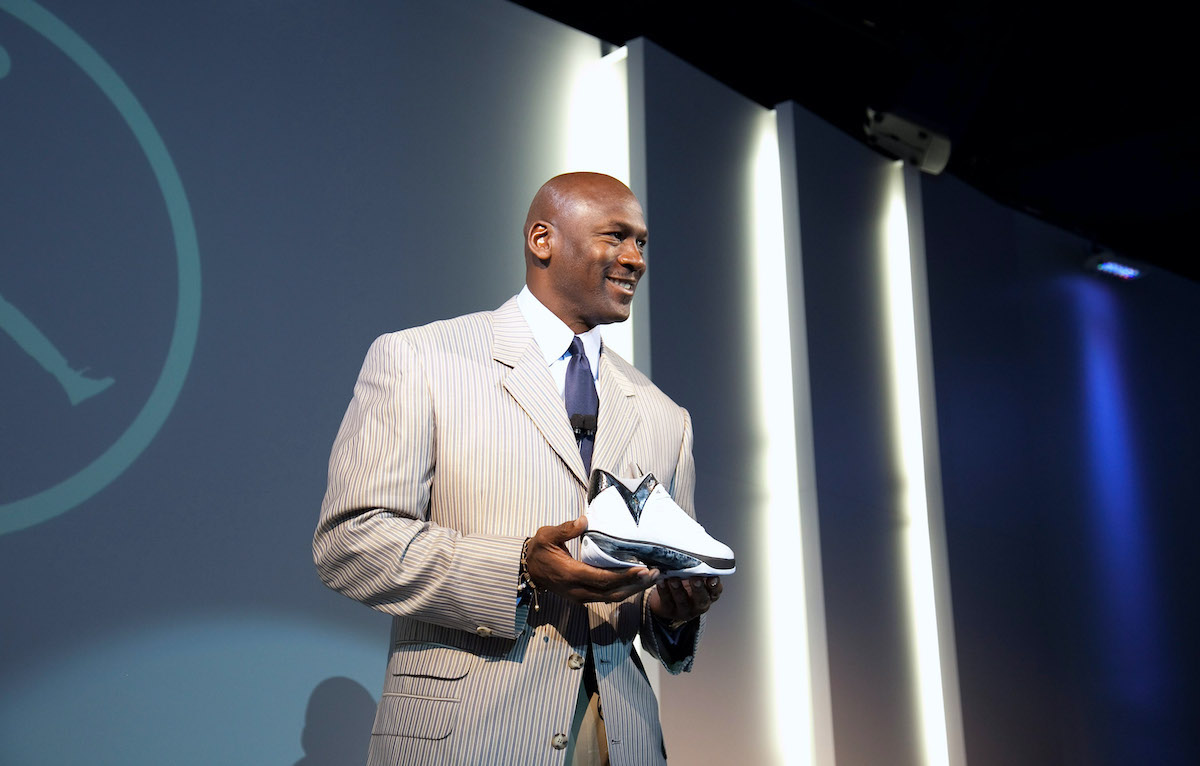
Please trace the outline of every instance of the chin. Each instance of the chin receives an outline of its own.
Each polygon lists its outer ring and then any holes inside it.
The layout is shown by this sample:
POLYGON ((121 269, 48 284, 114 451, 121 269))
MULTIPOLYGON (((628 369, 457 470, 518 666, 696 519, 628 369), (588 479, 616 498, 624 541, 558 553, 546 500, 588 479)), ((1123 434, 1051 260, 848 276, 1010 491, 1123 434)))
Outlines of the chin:
POLYGON ((626 321, 629 317, 630 312, 627 311, 622 314, 611 313, 596 319, 591 322, 591 326, 605 325, 619 323, 626 321))
POLYGON ((593 312, 588 312, 592 315, 586 320, 591 326, 619 323, 627 320, 630 316, 633 297, 629 295, 628 300, 611 298, 603 303, 595 306, 593 312))
POLYGON ((630 315, 630 306, 624 304, 620 309, 612 311, 606 318, 602 320, 602 323, 607 324, 618 323, 626 321, 630 315))

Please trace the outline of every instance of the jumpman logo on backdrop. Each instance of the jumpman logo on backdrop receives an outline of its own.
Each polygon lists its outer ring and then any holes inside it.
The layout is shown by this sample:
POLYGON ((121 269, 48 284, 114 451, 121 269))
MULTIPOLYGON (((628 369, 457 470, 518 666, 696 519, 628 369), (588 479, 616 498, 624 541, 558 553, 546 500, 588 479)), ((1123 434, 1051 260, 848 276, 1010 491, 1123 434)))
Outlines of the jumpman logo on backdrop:
POLYGON ((0 204, 7 212, 0 238, 0 394, 8 406, 0 409, 0 535, 36 525, 84 503, 128 469, 156 437, 172 411, 189 372, 198 334, 201 286, 200 254, 190 204, 168 147, 144 105, 97 49, 36 0, 0 0, 0 181, 0 204), (64 394, 72 416, 63 418, 64 394))
POLYGON ((109 388, 114 382, 113 377, 91 378, 85 374, 88 368, 77 370, 72 368, 66 359, 45 334, 14 305, 0 293, 0 327, 14 339, 20 347, 58 381, 73 406, 77 405, 109 388))
MULTIPOLYGON (((58 381, 73 406, 77 405, 110 387, 115 381, 110 377, 95 379, 85 375, 87 368, 76 370, 70 367, 66 359, 45 334, 13 304, 0 293, 0 327, 14 339, 20 347, 24 350, 58 381)), ((11 71, 12 61, 6 49, 0 45, 0 79, 4 79, 11 71)))

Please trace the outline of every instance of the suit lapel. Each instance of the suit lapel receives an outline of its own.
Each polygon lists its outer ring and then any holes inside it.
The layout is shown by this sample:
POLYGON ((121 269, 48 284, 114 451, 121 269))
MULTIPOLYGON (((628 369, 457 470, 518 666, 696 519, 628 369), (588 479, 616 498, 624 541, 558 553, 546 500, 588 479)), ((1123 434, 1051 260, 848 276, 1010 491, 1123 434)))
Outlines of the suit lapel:
POLYGON ((599 400, 598 426, 592 464, 594 468, 602 468, 618 476, 625 476, 629 469, 623 462, 629 444, 640 425, 640 419, 634 404, 635 390, 616 363, 611 362, 608 351, 600 356, 600 372, 597 384, 599 400))
MULTIPOLYGON (((532 421, 549 444, 581 483, 586 486, 587 480, 578 447, 568 421, 562 398, 556 389, 552 377, 514 298, 500 307, 493 315, 493 358, 512 369, 503 379, 502 385, 532 421)), ((603 409, 603 393, 600 405, 603 409)))

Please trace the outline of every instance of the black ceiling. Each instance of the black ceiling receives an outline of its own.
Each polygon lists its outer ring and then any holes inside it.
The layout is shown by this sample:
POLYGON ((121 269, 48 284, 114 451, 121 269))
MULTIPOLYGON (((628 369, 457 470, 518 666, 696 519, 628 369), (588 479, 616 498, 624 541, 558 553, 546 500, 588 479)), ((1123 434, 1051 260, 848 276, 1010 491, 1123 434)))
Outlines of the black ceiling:
POLYGON ((642 35, 766 107, 791 99, 862 141, 866 108, 894 112, 950 137, 952 149, 947 171, 997 200, 1089 238, 1099 246, 1200 281, 1200 262, 1189 240, 1200 208, 1200 150, 1194 142, 1194 31, 1181 10, 1159 10, 1149 5, 1080 5, 1077 12, 1030 2, 886 3, 869 0, 752 0, 707 4, 617 0, 566 3, 534 0, 519 4, 617 45, 642 35))

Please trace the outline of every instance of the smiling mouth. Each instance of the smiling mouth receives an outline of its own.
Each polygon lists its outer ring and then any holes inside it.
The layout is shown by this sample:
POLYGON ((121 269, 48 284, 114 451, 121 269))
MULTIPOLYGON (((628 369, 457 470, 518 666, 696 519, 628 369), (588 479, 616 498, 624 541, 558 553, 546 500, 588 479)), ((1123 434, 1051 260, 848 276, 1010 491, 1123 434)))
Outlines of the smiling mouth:
POLYGON ((621 292, 627 295, 632 296, 634 293, 636 285, 636 281, 632 280, 619 279, 612 277, 606 277, 607 282, 615 287, 621 292))

